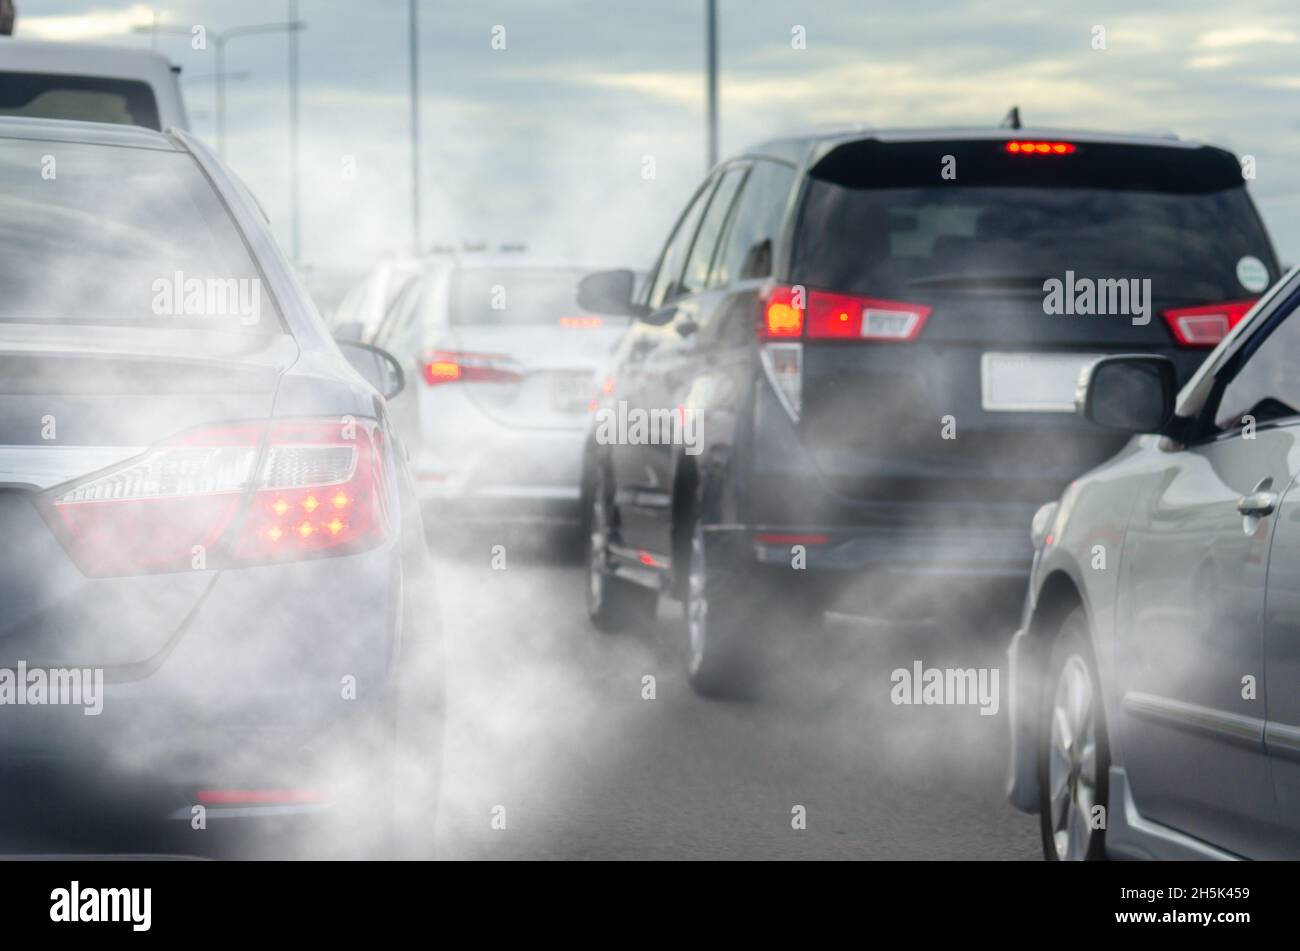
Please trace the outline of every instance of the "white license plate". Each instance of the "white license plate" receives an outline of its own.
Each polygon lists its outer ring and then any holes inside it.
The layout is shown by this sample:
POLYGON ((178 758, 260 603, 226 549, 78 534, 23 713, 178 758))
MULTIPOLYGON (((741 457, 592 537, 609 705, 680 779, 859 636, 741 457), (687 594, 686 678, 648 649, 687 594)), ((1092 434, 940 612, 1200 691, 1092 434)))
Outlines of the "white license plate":
POLYGON ((981 356, 982 409, 992 412, 1049 412, 1074 413, 1076 386, 1080 370, 1100 356, 1093 354, 986 353, 981 356))
POLYGON ((555 374, 551 379, 551 393, 552 405, 557 411, 573 413, 585 410, 594 395, 594 384, 592 376, 588 374, 566 374, 555 374))

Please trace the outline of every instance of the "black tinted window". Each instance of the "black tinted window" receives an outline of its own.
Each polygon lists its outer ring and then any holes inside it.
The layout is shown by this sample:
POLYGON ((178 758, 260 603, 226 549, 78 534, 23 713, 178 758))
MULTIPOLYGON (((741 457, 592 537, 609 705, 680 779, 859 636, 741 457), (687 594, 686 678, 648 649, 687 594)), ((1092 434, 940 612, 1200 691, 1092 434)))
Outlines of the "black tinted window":
POLYGON ((725 172, 711 199, 698 231, 682 279, 683 293, 694 293, 705 289, 718 239, 725 224, 737 191, 748 169, 743 167, 733 167, 725 172))
POLYGON ((715 263, 709 283, 711 287, 725 286, 737 280, 769 276, 772 254, 776 246, 790 190, 796 175, 792 168, 773 162, 756 160, 746 181, 715 263), (741 273, 748 262, 748 272, 741 273))
POLYGON ((811 287, 905 299, 943 290, 1038 291, 1046 278, 1061 278, 1066 270, 1094 279, 1125 277, 1150 278, 1153 296, 1165 305, 1210 303, 1253 297, 1280 275, 1276 260, 1231 156, 1218 150, 1080 145, 1076 153, 1050 156, 1004 155, 1002 142, 924 143, 894 147, 870 142, 842 148, 816 167, 800 211, 793 254, 794 281, 811 287), (1237 274, 1255 274, 1260 263, 1267 272, 1265 283, 1243 286, 1237 274), (954 178, 944 180, 945 155, 952 156, 954 178))
POLYGON ((78 76, 0 72, 0 115, 74 120, 137 125, 160 130, 159 114, 154 95, 148 84, 141 81, 78 76))

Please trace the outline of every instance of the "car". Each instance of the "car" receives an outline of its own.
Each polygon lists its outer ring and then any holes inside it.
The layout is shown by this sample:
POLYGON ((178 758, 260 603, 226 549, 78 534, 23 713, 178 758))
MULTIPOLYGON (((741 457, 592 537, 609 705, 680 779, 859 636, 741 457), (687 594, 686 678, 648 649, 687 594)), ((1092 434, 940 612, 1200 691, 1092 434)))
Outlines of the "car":
POLYGON ((764 627, 794 635, 854 586, 940 606, 941 622, 984 630, 1014 616, 1033 557, 1023 526, 1076 475, 1117 452, 1123 439, 1072 415, 1076 371, 1100 353, 1142 351, 1168 356, 1183 381, 1278 273, 1278 263, 1234 157, 1223 149, 1174 138, 1004 128, 983 130, 861 130, 775 139, 745 151, 712 170, 674 226, 642 295, 629 299, 627 275, 609 271, 586 279, 579 299, 586 307, 633 315, 636 321, 613 355, 585 450, 584 478, 589 544, 588 612, 598 629, 617 629, 652 615, 661 593, 683 600, 691 683, 709 694, 747 693, 764 674, 764 627), (656 418, 650 437, 603 421, 656 418), (1098 293, 1106 308, 1133 312, 1098 316, 1098 293))
POLYGON ((1090 420, 1133 436, 1120 453, 1072 482, 1060 499, 1044 506, 1034 520, 1035 563, 1021 624, 1009 647, 1012 739, 1009 793, 1013 805, 1038 815, 1047 859, 1160 858, 1294 858, 1300 855, 1300 710, 1295 689, 1300 605, 1300 458, 1295 449, 1300 433, 1300 272, 1293 269, 1253 309, 1178 392, 1169 358, 1155 354, 1111 355, 1085 369, 1080 382, 1080 407, 1090 420))
POLYGON ((441 644, 433 575, 410 469, 385 403, 404 382, 394 358, 371 346, 335 345, 257 208, 212 152, 188 133, 84 122, 0 117, 0 363, 5 381, 0 400, 0 693, 0 787, 6 803, 0 851, 26 822, 13 796, 58 804, 63 818, 121 811, 150 831, 133 849, 204 853, 255 847, 264 831, 292 827, 308 854, 387 854, 395 842, 427 842, 436 795, 441 743, 441 644), (31 173, 47 154, 58 160, 55 180, 31 173))
POLYGON ((156 130, 190 128, 177 77, 179 70, 162 55, 149 51, 103 45, 24 40, 0 35, 0 116, 60 119, 137 125, 156 130))
POLYGON ((395 298, 373 341, 397 357, 414 385, 392 402, 392 413, 412 453, 412 465, 427 518, 444 529, 491 525, 534 528, 572 534, 579 524, 582 448, 601 367, 629 323, 625 317, 603 315, 577 305, 577 283, 592 270, 567 262, 517 253, 438 254, 395 298))

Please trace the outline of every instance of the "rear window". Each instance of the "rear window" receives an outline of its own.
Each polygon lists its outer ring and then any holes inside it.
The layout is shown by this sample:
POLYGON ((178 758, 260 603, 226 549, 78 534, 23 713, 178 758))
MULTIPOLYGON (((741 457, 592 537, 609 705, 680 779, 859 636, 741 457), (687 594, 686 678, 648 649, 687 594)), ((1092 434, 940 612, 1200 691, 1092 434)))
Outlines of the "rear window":
POLYGON ((262 290, 260 274, 228 212, 192 157, 178 152, 61 142, 57 143, 0 139, 0 321, 87 324, 131 324, 274 333, 282 327, 270 296, 262 290))
POLYGON ((1267 283, 1280 275, 1270 242, 1242 184, 1239 167, 1230 154, 1212 148, 1187 149, 1079 144, 1071 155, 1007 155, 1003 142, 947 143, 854 143, 836 150, 814 168, 801 206, 793 252, 793 280, 805 286, 907 300, 945 291, 1041 294, 1044 281, 1072 271, 1078 278, 1150 277, 1153 297, 1165 302, 1213 302, 1256 296, 1261 290, 1258 263, 1267 271, 1267 283), (940 177, 947 166, 954 178, 940 177))
POLYGON ((0 115, 138 125, 157 130, 161 127, 156 99, 150 86, 142 81, 66 75, 0 72, 0 115))
POLYGON ((589 314, 577 304, 577 285, 586 272, 574 270, 516 268, 459 270, 453 276, 450 299, 450 318, 453 325, 485 326, 490 325, 559 323, 562 318, 583 316, 589 314))

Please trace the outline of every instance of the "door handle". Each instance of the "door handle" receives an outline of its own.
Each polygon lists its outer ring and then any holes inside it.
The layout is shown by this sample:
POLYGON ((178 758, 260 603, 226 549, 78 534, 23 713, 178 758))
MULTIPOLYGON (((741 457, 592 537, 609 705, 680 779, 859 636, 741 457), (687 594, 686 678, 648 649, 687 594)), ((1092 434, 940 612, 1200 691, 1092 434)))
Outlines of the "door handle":
POLYGON ((1238 500, 1236 507, 1238 512, 1244 516, 1262 517, 1272 514, 1275 509, 1278 499, 1277 493, 1265 491, 1257 491, 1238 500))

